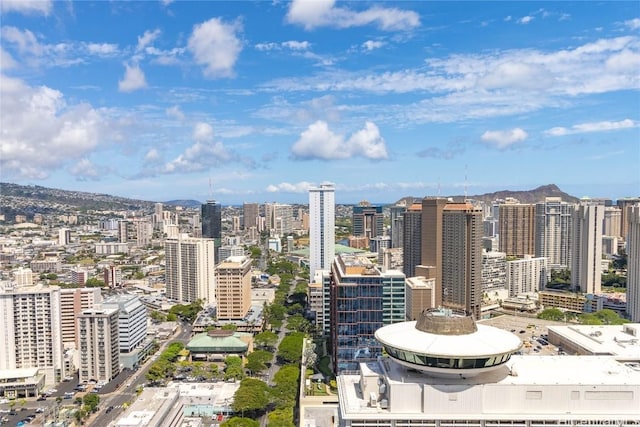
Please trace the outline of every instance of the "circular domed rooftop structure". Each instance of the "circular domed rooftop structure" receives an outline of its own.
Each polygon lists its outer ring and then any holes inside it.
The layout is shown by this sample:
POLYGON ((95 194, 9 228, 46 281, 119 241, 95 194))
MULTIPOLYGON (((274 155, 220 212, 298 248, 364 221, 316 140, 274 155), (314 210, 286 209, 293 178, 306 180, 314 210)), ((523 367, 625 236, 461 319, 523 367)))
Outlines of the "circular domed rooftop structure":
POLYGON ((521 341, 515 334, 493 327, 476 323, 472 317, 449 310, 424 310, 417 321, 397 323, 382 327, 376 331, 375 336, 390 357, 402 365, 418 370, 441 376, 461 375, 467 377, 498 368, 510 359, 512 354, 518 351, 522 345, 521 341))

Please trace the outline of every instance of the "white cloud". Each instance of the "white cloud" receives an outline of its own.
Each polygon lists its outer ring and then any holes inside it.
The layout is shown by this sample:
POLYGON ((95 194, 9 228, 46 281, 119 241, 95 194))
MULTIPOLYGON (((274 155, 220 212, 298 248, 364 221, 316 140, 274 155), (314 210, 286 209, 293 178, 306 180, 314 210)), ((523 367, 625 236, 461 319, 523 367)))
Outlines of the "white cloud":
POLYGON ((318 0, 314 1, 300 0, 294 0, 291 4, 287 16, 288 22, 301 25, 308 30, 324 26, 344 28, 374 24, 383 30, 392 31, 411 29, 420 25, 420 19, 418 14, 414 12, 395 8, 384 8, 376 6, 362 11, 356 11, 346 8, 335 7, 335 0, 318 0))
POLYGON ((521 18, 517 21, 517 22, 521 24, 527 24, 534 20, 534 17, 532 16, 525 16, 521 18))
POLYGON ((640 29, 640 18, 633 18, 633 19, 625 21, 624 24, 628 27, 633 30, 640 29))
POLYGON ((331 131, 326 122, 319 120, 312 124, 301 134, 299 139, 294 144, 291 150, 294 157, 300 159, 320 159, 324 160, 345 159, 356 157, 362 157, 374 160, 380 160, 388 158, 385 142, 380 134, 377 126, 371 122, 366 122, 365 127, 355 133, 348 139, 331 131))
POLYGON ((125 74, 122 80, 119 81, 119 92, 131 92, 147 87, 147 85, 144 73, 140 67, 136 64, 132 65, 125 64, 125 74))
POLYGON ((36 37, 30 30, 21 30, 15 27, 9 26, 5 26, 1 28, 0 36, 2 36, 3 42, 17 45, 18 50, 21 54, 40 55, 43 50, 36 37))
POLYGON ((44 14, 46 17, 51 11, 53 4, 52 0, 2 0, 0 3, 0 9, 3 12, 16 12, 26 14, 44 14))
POLYGON ((138 52, 142 51, 154 41, 162 32, 158 29, 152 30, 154 31, 149 30, 145 31, 143 35, 138 37, 138 42, 136 47, 136 51, 138 52))
POLYGON ((521 142, 527 139, 528 135, 522 128, 515 128, 510 130, 496 131, 487 131, 482 134, 481 140, 497 148, 502 149, 509 147, 518 142, 521 142))
POLYGON ((89 53, 94 55, 103 56, 112 56, 118 53, 118 44, 100 43, 87 43, 86 46, 89 53))
POLYGON ((281 47, 279 43, 271 42, 267 43, 259 43, 254 46, 256 50, 263 51, 268 51, 278 49, 281 47))
POLYGON ((12 56, 1 47, 0 48, 0 71, 11 69, 16 67, 17 65, 16 61, 14 60, 12 56))
POLYGON ((426 67, 418 69, 405 69, 381 72, 354 72, 327 70, 308 76, 274 80, 263 85, 263 90, 276 92, 291 91, 314 91, 326 93, 346 92, 397 93, 411 93, 413 97, 423 95, 423 99, 410 104, 388 106, 378 114, 394 121, 402 120, 413 123, 458 121, 467 118, 484 118, 531 112, 550 107, 567 107, 576 102, 578 96, 640 89, 640 75, 636 72, 640 65, 640 37, 626 36, 599 40, 567 49, 544 51, 536 49, 521 49, 454 55, 426 60, 426 67))
POLYGON ((296 183, 291 183, 285 182, 278 184, 271 184, 266 187, 265 191, 272 193, 284 192, 285 193, 305 193, 309 191, 309 189, 315 186, 313 183, 303 181, 296 183))
POLYGON ((83 158, 76 162, 69 168, 69 172, 73 175, 80 180, 98 180, 100 177, 99 170, 101 169, 98 167, 87 158, 83 158))
POLYGON ((160 160, 161 156, 159 152, 156 148, 152 148, 145 154, 144 159, 145 163, 154 163, 160 160))
POLYGON ((53 171, 62 168, 67 164, 83 158, 94 150, 109 137, 111 128, 101 113, 87 104, 68 105, 61 92, 46 86, 30 87, 21 80, 0 75, 0 109, 2 113, 2 131, 0 135, 0 169, 6 179, 44 179, 53 171))
POLYGON ((282 43, 282 46, 289 49, 294 50, 306 50, 310 48, 310 43, 307 41, 295 41, 291 40, 293 41, 286 41, 282 43))
POLYGON ((379 41, 368 40, 362 44, 362 46, 365 50, 370 51, 380 48, 386 43, 379 41))
POLYGON ((600 132, 611 131, 638 127, 639 123, 630 119, 625 119, 617 122, 608 121, 594 122, 590 122, 574 125, 570 128, 562 127, 554 127, 546 131, 545 134, 552 136, 560 136, 583 133, 600 132))
POLYGON ((228 77, 232 75, 234 66, 242 49, 242 44, 236 35, 241 29, 240 23, 236 22, 228 24, 217 18, 213 18, 200 24, 195 25, 188 42, 188 49, 193 55, 198 64, 204 65, 204 75, 211 78, 220 77, 228 77))
POLYGON ((180 108, 176 105, 166 109, 165 112, 168 117, 174 118, 182 121, 185 117, 184 113, 182 112, 180 108))
POLYGON ((166 173, 192 172, 206 170, 210 167, 220 165, 235 159, 234 157, 221 142, 214 141, 214 136, 213 129, 208 123, 198 122, 194 127, 192 136, 195 142, 182 153, 173 160, 164 166, 161 172, 166 173))

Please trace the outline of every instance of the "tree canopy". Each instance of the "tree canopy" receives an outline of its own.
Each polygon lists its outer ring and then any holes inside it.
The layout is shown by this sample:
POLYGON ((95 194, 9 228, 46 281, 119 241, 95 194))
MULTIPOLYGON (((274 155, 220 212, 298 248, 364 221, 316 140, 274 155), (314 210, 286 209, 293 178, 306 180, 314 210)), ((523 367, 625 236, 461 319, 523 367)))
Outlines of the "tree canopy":
POLYGON ((232 406, 234 412, 239 413, 243 412, 256 413, 265 411, 270 402, 270 394, 268 385, 262 381, 251 378, 246 378, 241 382, 239 387, 234 396, 234 400, 232 406))
POLYGON ((304 333, 298 332, 294 332, 284 337, 279 346, 277 356, 287 363, 300 362, 302 355, 302 348, 304 336, 304 333))
POLYGON ((271 331, 267 330, 260 333, 256 334, 254 338, 254 342, 258 347, 265 348, 273 348, 276 344, 278 340, 278 335, 271 331))

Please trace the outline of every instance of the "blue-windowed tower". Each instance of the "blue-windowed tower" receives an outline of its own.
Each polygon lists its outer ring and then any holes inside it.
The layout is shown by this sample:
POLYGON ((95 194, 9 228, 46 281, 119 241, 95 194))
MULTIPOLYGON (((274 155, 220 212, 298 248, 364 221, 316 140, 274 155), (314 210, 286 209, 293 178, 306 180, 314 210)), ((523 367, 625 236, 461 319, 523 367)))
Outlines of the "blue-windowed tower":
POLYGON ((337 375, 341 374, 358 373, 360 362, 373 361, 382 353, 382 346, 375 338, 375 333, 380 327, 405 320, 405 276, 401 271, 390 270, 383 272, 374 264, 365 257, 351 254, 343 254, 336 257, 331 269, 330 280, 330 330, 334 370, 337 375))

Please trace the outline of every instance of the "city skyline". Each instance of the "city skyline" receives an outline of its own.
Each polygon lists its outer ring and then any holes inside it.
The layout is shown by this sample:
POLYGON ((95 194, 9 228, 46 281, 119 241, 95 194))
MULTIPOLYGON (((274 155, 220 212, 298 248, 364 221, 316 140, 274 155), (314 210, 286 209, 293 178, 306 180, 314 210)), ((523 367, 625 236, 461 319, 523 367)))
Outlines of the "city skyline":
POLYGON ((184 2, 166 0, 154 2, 1 2, 0 48, 1 181, 159 201, 176 199, 217 200, 224 205, 269 201, 305 203, 310 188, 326 183, 335 183, 337 204, 367 199, 375 203, 392 202, 404 196, 479 194, 502 190, 525 190, 551 183, 576 196, 620 198, 637 195, 640 185, 637 166, 640 161, 640 75, 640 14, 634 2, 583 3, 555 2, 332 2, 184 2))

